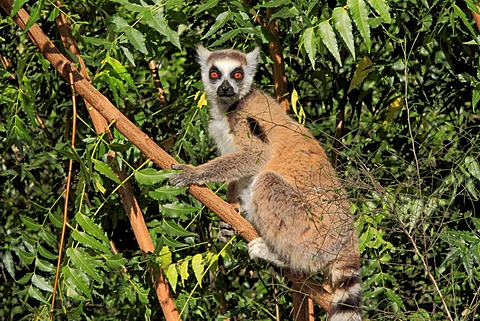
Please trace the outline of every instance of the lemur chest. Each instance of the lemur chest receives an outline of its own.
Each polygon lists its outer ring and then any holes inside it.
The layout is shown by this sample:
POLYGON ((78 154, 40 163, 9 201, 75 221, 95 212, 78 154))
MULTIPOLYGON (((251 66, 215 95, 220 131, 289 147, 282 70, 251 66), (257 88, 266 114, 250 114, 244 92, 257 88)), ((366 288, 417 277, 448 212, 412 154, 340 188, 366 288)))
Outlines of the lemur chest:
POLYGON ((222 115, 222 116, 210 120, 209 126, 209 130, 212 137, 218 149, 222 155, 230 153, 238 149, 238 147, 234 142, 234 136, 232 131, 230 128, 227 117, 222 115))

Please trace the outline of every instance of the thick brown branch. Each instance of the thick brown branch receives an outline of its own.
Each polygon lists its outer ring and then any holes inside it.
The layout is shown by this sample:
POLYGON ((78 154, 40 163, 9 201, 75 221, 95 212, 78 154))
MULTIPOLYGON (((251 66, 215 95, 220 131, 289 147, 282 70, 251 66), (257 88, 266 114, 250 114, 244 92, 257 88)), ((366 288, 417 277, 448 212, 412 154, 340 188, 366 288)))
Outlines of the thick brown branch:
MULTIPOLYGON (((171 164, 179 163, 162 149, 151 139, 122 114, 110 101, 97 90, 77 71, 73 70, 76 91, 94 107, 109 123, 114 122, 116 128, 151 160, 160 167, 166 169, 171 168, 171 164)), ((200 186, 190 186, 189 193, 201 202, 224 221, 232 225, 248 243, 259 236, 251 224, 235 211, 233 207, 221 199, 208 188, 200 186)), ((40 50, 45 57, 62 76, 67 80, 70 63, 58 50, 35 23, 26 33, 40 50)), ((301 291, 310 296, 321 306, 325 308, 329 308, 329 293, 315 282, 289 275, 290 278, 303 284, 301 291)), ((28 19, 28 14, 22 9, 12 18, 23 30, 28 19)), ((8 14, 11 10, 12 0, 0 0, 0 5, 8 14)))
MULTIPOLYGON (((119 191, 124 208, 126 212, 135 235, 136 239, 143 254, 154 251, 154 246, 145 223, 144 218, 130 182, 125 180, 127 177, 126 169, 120 170, 114 166, 111 166, 121 181, 125 181, 119 191)), ((181 320, 168 284, 163 276, 161 268, 154 271, 153 267, 149 267, 149 272, 151 276, 158 299, 167 320, 181 320)), ((80 73, 87 81, 91 81, 84 62, 85 61, 81 58, 79 49, 76 41, 72 34, 71 26, 65 15, 61 13, 56 20, 59 31, 65 48, 77 56, 81 67, 80 73)), ((89 113, 97 133, 107 132, 109 139, 113 138, 112 134, 108 128, 108 124, 104 117, 86 101, 85 102, 89 113)), ((108 155, 109 163, 112 164, 111 160, 115 158, 115 152, 111 151, 108 155)), ((57 0, 57 4, 60 8, 63 4, 57 0)))

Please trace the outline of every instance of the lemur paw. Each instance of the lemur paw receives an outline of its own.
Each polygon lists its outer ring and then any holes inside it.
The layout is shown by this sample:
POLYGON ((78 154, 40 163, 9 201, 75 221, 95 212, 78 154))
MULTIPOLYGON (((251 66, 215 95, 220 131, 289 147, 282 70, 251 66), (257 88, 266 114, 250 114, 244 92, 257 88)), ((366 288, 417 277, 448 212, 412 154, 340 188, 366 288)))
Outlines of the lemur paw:
POLYGON ((173 164, 172 163, 171 168, 175 170, 181 170, 183 171, 174 176, 169 179, 169 183, 172 185, 180 187, 184 187, 191 184, 199 184, 200 182, 198 181, 197 174, 194 167, 190 165, 177 164, 173 164))
POLYGON ((220 221, 219 226, 219 232, 217 238, 222 242, 228 242, 232 237, 233 236, 238 234, 238 232, 229 224, 222 221, 220 221))

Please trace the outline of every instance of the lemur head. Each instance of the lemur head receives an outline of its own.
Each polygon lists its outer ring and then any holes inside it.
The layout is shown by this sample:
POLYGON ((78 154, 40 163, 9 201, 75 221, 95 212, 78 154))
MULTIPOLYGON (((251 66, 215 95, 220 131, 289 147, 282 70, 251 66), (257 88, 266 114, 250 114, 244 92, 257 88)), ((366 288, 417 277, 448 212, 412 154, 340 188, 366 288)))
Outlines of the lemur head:
POLYGON ((248 94, 251 88, 256 70, 258 59, 259 47, 248 53, 244 53, 240 51, 227 49, 223 50, 210 51, 202 46, 197 47, 198 61, 201 67, 202 80, 209 100, 213 100, 225 111, 233 104, 248 94))

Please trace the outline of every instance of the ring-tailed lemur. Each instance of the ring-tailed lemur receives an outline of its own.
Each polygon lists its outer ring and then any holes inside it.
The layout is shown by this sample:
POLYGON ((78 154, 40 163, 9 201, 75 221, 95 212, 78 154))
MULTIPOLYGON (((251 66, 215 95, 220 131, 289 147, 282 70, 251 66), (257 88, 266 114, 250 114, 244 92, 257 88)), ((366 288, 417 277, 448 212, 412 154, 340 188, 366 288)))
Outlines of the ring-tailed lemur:
POLYGON ((330 321, 360 321, 361 288, 358 240, 345 191, 341 186, 324 150, 307 129, 287 116, 278 103, 268 95, 252 87, 253 80, 257 66, 258 48, 247 54, 236 50, 224 50, 210 51, 200 45, 197 50, 204 85, 208 100, 210 117, 209 131, 222 155, 200 166, 178 165, 172 168, 184 170, 170 179, 173 185, 203 184, 208 181, 224 181, 229 183, 244 211, 247 219, 255 226, 261 236, 248 244, 250 257, 265 259, 280 267, 287 267, 294 272, 308 274, 324 271, 325 281, 332 287, 330 321))

